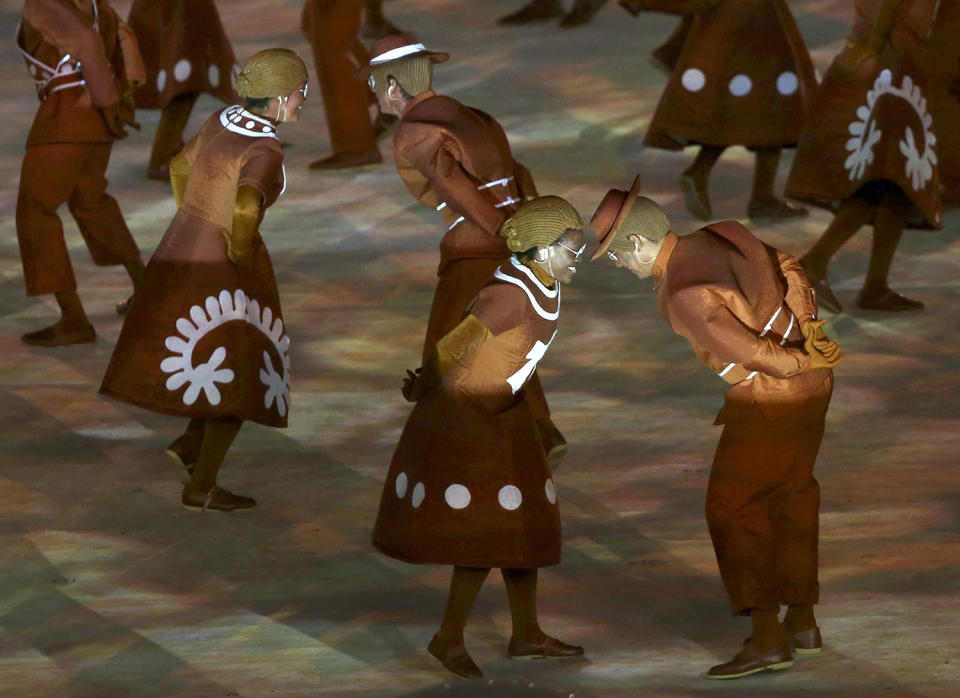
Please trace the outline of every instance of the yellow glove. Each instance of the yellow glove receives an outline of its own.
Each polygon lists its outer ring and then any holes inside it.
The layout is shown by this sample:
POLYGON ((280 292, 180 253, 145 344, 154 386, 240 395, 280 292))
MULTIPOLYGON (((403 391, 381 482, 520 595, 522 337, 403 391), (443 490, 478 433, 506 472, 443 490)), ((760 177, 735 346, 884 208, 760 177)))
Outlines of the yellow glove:
POLYGON ((227 256, 236 266, 247 267, 252 262, 253 250, 253 241, 256 234, 260 215, 261 195, 256 188, 245 185, 240 187, 237 196, 234 210, 232 232, 227 237, 227 256))
POLYGON ((810 358, 810 365, 811 369, 822 368, 831 368, 839 363, 843 358, 838 344, 827 337, 822 328, 826 320, 810 320, 801 327, 804 338, 804 347, 810 358))

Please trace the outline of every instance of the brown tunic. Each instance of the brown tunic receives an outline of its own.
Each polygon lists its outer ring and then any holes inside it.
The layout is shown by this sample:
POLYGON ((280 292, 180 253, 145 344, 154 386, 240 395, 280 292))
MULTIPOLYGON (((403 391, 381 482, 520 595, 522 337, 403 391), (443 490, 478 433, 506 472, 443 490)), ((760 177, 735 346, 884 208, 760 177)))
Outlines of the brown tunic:
POLYGON ((708 10, 695 12, 703 3, 665 2, 653 0, 649 8, 695 16, 686 41, 660 101, 644 140, 645 145, 667 149, 679 149, 690 143, 724 146, 738 144, 748 146, 791 146, 797 143, 815 86, 813 67, 795 22, 784 0, 718 0, 708 10))
POLYGON ((116 104, 125 88, 144 81, 144 70, 133 33, 120 19, 106 0, 26 0, 17 42, 36 84, 41 103, 28 137, 27 146, 55 143, 111 143, 116 137, 110 132, 98 108, 116 104))
POLYGON ((267 250, 258 234, 253 240, 253 259, 249 267, 239 267, 227 259, 225 237, 231 229, 237 192, 241 185, 255 186, 263 195, 264 209, 275 201, 284 186, 281 149, 272 123, 235 105, 213 114, 182 152, 192 167, 181 206, 151 259, 123 327, 100 390, 105 394, 157 412, 200 418, 234 416, 272 426, 286 426, 289 403, 289 339, 285 334, 274 274, 267 250))
MULTIPOLYGON (((868 184, 881 181, 892 182, 909 201, 909 210, 904 212, 909 226, 941 228, 941 209, 934 123, 928 109, 926 76, 918 66, 922 55, 922 42, 932 26, 937 0, 906 0, 901 7, 888 41, 878 55, 866 59, 853 75, 840 66, 840 61, 850 49, 846 47, 831 65, 817 91, 809 122, 798 145, 785 190, 788 196, 835 211, 841 201, 855 194, 868 184)), ((848 38, 851 42, 868 38, 876 22, 881 3, 876 0, 856 0, 856 21, 848 38)))
POLYGON ((560 287, 545 288, 529 270, 512 258, 501 266, 468 309, 494 336, 466 355, 444 375, 441 383, 416 404, 401 435, 385 483, 373 536, 373 544, 387 555, 410 562, 486 567, 538 567, 558 563, 560 558, 560 523, 555 486, 527 401, 523 399, 524 387, 555 336, 560 303, 560 287))
POLYGON ((233 50, 225 33, 213 0, 134 0, 128 19, 129 24, 137 36, 146 70, 146 80, 136 93, 137 106, 141 108, 162 108, 173 98, 185 94, 208 93, 229 104, 238 100, 233 86, 237 72, 233 50))
POLYGON ((810 360, 803 348, 801 326, 816 315, 815 295, 797 259, 762 243, 737 221, 716 223, 681 238, 670 232, 657 258, 653 274, 659 286, 658 309, 676 333, 686 337, 702 362, 731 384, 715 423, 725 425, 713 462, 707 498, 707 516, 719 566, 735 614, 754 607, 776 609, 779 603, 810 604, 817 602, 817 544, 819 489, 812 472, 823 431, 824 418, 833 383, 831 369, 809 369, 810 360))
POLYGON ((929 80, 929 109, 934 119, 940 181, 945 195, 955 202, 960 200, 960 0, 940 0, 939 9, 931 32, 926 42, 923 68, 929 80))

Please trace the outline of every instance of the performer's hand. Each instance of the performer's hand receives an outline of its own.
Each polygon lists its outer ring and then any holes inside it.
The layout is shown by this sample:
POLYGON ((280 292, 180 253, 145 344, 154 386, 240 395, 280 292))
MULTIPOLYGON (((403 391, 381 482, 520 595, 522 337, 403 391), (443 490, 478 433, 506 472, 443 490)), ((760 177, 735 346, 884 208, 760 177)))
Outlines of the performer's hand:
POLYGON ((831 368, 839 363, 843 358, 838 344, 827 337, 822 328, 826 320, 811 320, 803 325, 802 330, 804 337, 804 347, 810 358, 810 368, 831 368))
POLYGON ((236 266, 243 267, 250 267, 252 260, 252 246, 249 244, 243 244, 232 238, 228 241, 227 252, 227 256, 236 266))
POLYGON ((102 115, 110 132, 118 139, 123 139, 128 135, 124 128, 126 122, 121 101, 99 109, 102 115))
POLYGON ((401 389, 403 397, 409 402, 417 402, 423 396, 419 393, 423 391, 418 389, 418 380, 423 369, 418 367, 415 371, 407 370, 407 374, 403 381, 403 384, 401 389))
POLYGON ((127 86, 121 91, 120 110, 120 115, 124 124, 140 132, 141 127, 139 123, 135 121, 135 113, 136 107, 134 95, 134 91, 132 86, 127 86))

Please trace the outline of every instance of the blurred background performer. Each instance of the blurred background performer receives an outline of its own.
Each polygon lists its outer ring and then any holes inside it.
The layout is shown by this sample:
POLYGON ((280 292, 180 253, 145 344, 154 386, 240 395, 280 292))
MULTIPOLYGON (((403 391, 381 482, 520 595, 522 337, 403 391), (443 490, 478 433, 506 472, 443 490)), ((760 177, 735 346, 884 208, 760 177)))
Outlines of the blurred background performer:
POLYGON ((383 0, 365 0, 364 4, 363 21, 361 28, 361 35, 365 38, 378 40, 386 37, 399 31, 385 16, 382 8, 383 0))
POLYGON ((237 92, 244 102, 215 112, 171 163, 171 182, 178 210, 151 259, 125 321, 100 389, 104 394, 155 412, 191 418, 185 432, 168 449, 185 483, 181 500, 186 509, 224 511, 253 508, 255 501, 217 486, 217 476, 224 458, 245 419, 275 427, 286 427, 289 408, 289 338, 285 332, 273 266, 258 229, 265 211, 286 188, 283 153, 276 130, 279 123, 296 122, 307 91, 307 71, 300 57, 286 49, 267 49, 253 55, 237 78, 237 92))
POLYGON ((368 63, 369 55, 358 37, 365 0, 306 0, 301 19, 301 28, 312 47, 333 153, 310 164, 312 170, 335 170, 379 163, 383 160, 376 143, 376 135, 369 109, 371 103, 370 94, 363 81, 353 76, 354 71, 368 63))
POLYGON ((504 25, 516 25, 561 17, 560 26, 564 28, 571 28, 588 23, 608 0, 573 0, 570 12, 565 12, 562 0, 532 0, 515 12, 499 18, 497 22, 504 25))
POLYGON ((139 127, 134 120, 133 90, 146 78, 134 35, 105 0, 25 0, 17 44, 36 84, 40 105, 29 134, 20 176, 16 215, 16 225, 27 295, 54 294, 62 316, 52 327, 24 334, 22 340, 31 345, 52 346, 93 342, 96 335, 80 300, 57 208, 66 202, 96 265, 124 265, 136 289, 144 269, 139 252, 115 199, 106 192, 106 173, 113 142, 126 136, 125 126, 139 127))
MULTIPOLYGON (((398 173, 415 199, 437 211, 447 227, 440 244, 441 260, 423 348, 424 361, 438 340, 459 323, 466 307, 497 267, 509 256, 509 250, 498 232, 503 222, 523 200, 537 195, 536 186, 528 169, 513 158, 503 127, 490 115, 432 91, 433 64, 446 61, 449 54, 429 51, 410 34, 398 34, 376 43, 371 49, 370 65, 358 74, 366 73, 382 112, 400 117, 393 139, 395 161, 398 173)), ((526 392, 551 464, 556 466, 566 451, 566 441, 550 418, 550 413, 538 375, 534 373, 526 392)))
POLYGON ((928 106, 934 119, 939 172, 943 204, 960 205, 960 0, 940 0, 936 18, 926 43, 923 67, 929 81, 928 106))
POLYGON ((134 0, 127 20, 137 37, 146 70, 146 82, 135 92, 137 107, 144 109, 162 109, 147 170, 147 178, 168 181, 170 160, 183 146, 183 134, 198 94, 208 93, 229 105, 238 102, 234 86, 235 57, 222 25, 213 0, 134 0))
POLYGON ((933 26, 938 0, 855 0, 855 21, 844 48, 828 69, 813 101, 815 117, 801 137, 786 186, 786 195, 834 211, 833 220, 813 247, 800 259, 816 288, 822 305, 838 313, 842 307, 827 281, 827 267, 834 254, 864 225, 873 225, 873 240, 866 277, 855 303, 860 308, 885 311, 921 311, 923 303, 892 291, 888 285, 889 270, 904 228, 941 228, 941 204, 934 118, 927 111, 928 83, 920 63, 924 53, 924 41, 933 26))
POLYGON ((812 64, 796 23, 784 0, 623 0, 620 4, 633 14, 646 9, 694 17, 691 27, 643 142, 647 146, 678 151, 689 145, 699 145, 699 153, 678 182, 689 211, 695 217, 706 221, 714 217, 708 194, 708 181, 714 165, 728 146, 741 144, 756 153, 755 169, 747 213, 752 219, 781 219, 806 215, 806 211, 777 198, 773 190, 781 149, 796 145, 816 84, 812 64))

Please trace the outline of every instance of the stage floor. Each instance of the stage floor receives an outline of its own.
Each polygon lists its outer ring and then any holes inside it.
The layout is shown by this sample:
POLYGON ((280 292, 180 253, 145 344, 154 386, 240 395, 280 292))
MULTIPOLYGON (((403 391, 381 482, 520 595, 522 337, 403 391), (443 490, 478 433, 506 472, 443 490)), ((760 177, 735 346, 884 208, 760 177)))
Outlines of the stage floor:
MULTIPOLYGON (((571 446, 557 477, 564 528, 564 562, 541 573, 540 610, 545 631, 587 648, 582 661, 513 663, 505 657, 511 621, 500 577, 492 573, 471 615, 466 642, 487 679, 470 684, 444 671, 424 649, 441 617, 450 570, 395 562, 373 551, 368 540, 389 459, 409 409, 398 392, 404 369, 417 365, 443 230, 437 215, 414 201, 394 171, 389 141, 383 142, 384 165, 353 172, 317 175, 305 166, 329 147, 319 90, 312 90, 301 125, 282 127, 289 187, 261 227, 275 264, 292 349, 293 403, 288 430, 245 425, 223 468, 222 483, 259 501, 254 511, 229 515, 189 513, 179 506, 180 488, 162 453, 184 423, 104 398, 96 392, 122 323, 112 307, 131 290, 122 268, 95 269, 69 214, 63 211, 81 295, 100 336, 94 344, 56 349, 28 348, 18 337, 55 319, 52 298, 25 298, 14 221, 19 164, 37 101, 11 39, 0 45, 4 128, 0 138, 0 470, 0 695, 9 697, 522 696, 537 698, 706 695, 945 696, 960 692, 960 485, 957 478, 960 447, 960 211, 946 211, 943 231, 906 233, 891 274, 895 288, 928 304, 922 314, 888 315, 856 311, 831 316, 826 329, 845 349, 816 472, 822 488, 820 620, 826 651, 782 673, 720 683, 704 680, 706 668, 729 658, 749 632, 748 621, 730 618, 702 511, 708 471, 719 428, 711 426, 726 384, 709 373, 657 314, 652 286, 604 262, 584 264, 566 295, 558 336, 540 370, 556 420, 571 446)), ((588 27, 561 32, 553 23, 524 29, 498 28, 493 21, 522 0, 393 0, 385 6, 392 20, 453 57, 435 72, 436 89, 496 115, 542 191, 571 199, 587 220, 606 189, 643 174, 645 192, 664 205, 678 233, 697 228, 684 209, 675 182, 692 154, 644 150, 639 143, 666 79, 647 59, 675 22, 661 14, 632 19, 611 2, 588 27)), ((111 187, 145 256, 154 249, 175 209, 168 187, 142 178, 158 113, 141 112, 143 131, 116 145, 109 173, 111 187)), ((299 0, 230 0, 219 4, 239 57, 279 44, 310 54, 298 31, 299 0)), ((841 46, 853 12, 844 0, 790 1, 818 68, 824 69, 841 46)), ((735 147, 717 165, 710 190, 717 219, 744 216, 753 156, 735 147)), ((829 273, 840 299, 851 306, 866 267, 871 235, 866 229, 841 251, 829 273)), ((806 250, 830 219, 818 211, 800 222, 754 228, 763 240, 797 255, 806 250)), ((22 3, 3 0, 0 33, 12 38, 22 3)), ((190 132, 218 105, 204 97, 196 108, 190 132)))

